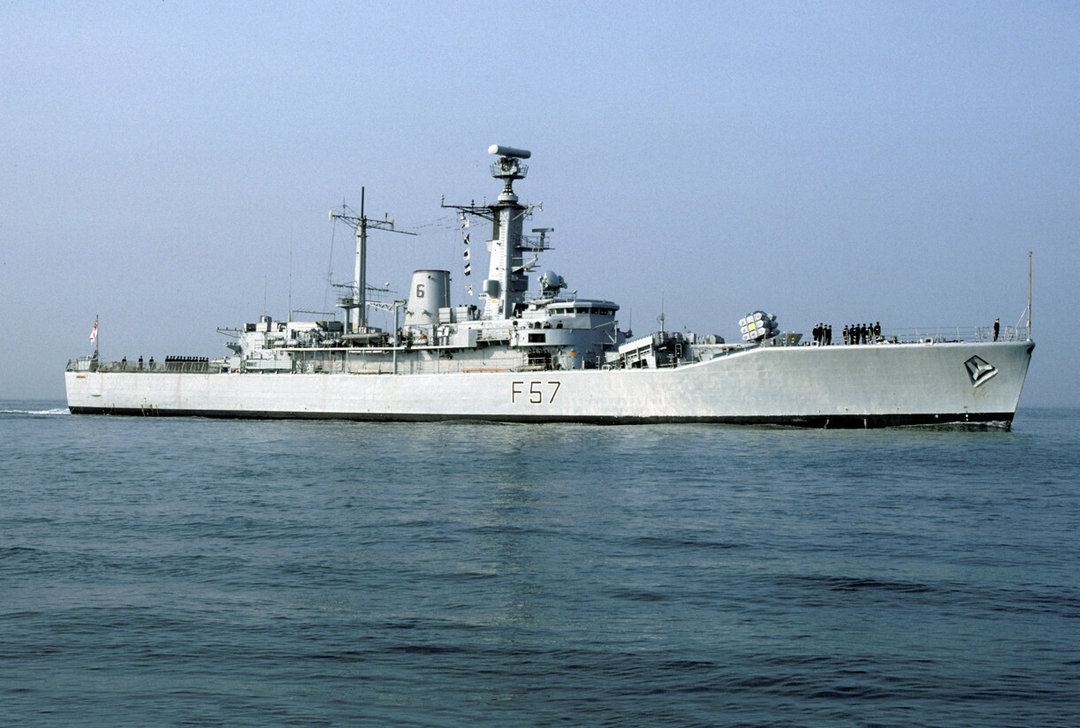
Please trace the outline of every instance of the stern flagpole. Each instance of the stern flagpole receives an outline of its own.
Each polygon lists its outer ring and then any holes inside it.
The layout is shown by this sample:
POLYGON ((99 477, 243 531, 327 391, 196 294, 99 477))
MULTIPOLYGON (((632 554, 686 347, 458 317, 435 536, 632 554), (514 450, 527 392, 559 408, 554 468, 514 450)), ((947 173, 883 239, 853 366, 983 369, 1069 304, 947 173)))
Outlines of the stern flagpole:
POLYGON ((96 361, 99 357, 99 342, 98 338, 99 326, 99 319, 98 315, 95 315, 95 323, 90 338, 91 343, 95 345, 93 357, 96 361))

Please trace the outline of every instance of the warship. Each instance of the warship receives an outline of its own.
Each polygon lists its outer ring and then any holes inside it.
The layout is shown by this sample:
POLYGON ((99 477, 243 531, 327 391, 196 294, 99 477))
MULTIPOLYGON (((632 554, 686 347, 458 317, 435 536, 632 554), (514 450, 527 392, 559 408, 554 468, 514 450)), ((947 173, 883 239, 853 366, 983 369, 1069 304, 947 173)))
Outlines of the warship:
POLYGON ((395 230, 392 220, 374 220, 344 207, 330 216, 356 229, 355 275, 337 302, 344 320, 281 321, 265 316, 230 331, 229 354, 221 357, 171 356, 159 362, 102 362, 98 352, 69 362, 65 375, 68 408, 76 414, 253 418, 327 418, 411 421, 462 420, 628 424, 687 422, 757 424, 834 428, 928 425, 1011 427, 1034 347, 1029 316, 1027 326, 980 327, 899 335, 864 327, 842 342, 780 330, 775 315, 756 310, 738 319, 743 341, 727 343, 721 336, 664 330, 637 337, 620 327, 616 302, 577 296, 553 270, 538 272, 540 254, 551 249, 552 228, 524 228, 537 208, 520 203, 512 184, 526 177, 530 151, 494 144, 491 175, 504 186, 493 204, 447 205, 461 225, 465 276, 471 275, 470 235, 473 222, 490 230, 488 271, 473 305, 451 303, 450 270, 422 269, 413 273, 407 298, 390 302, 370 299, 366 263, 369 230, 395 230), (368 310, 375 306, 393 314, 391 331, 370 324, 368 310))

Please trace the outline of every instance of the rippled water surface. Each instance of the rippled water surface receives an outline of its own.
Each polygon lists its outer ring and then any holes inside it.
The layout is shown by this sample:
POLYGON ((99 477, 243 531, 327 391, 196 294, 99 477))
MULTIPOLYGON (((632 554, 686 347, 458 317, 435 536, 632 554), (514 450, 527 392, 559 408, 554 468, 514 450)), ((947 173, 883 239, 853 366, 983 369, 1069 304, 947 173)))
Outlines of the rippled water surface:
POLYGON ((10 726, 393 725, 416 726, 1080 726, 1080 411, 1021 409, 1012 432, 937 430, 818 431, 740 427, 258 422, 72 416, 53 402, 0 402, 0 711, 10 726))

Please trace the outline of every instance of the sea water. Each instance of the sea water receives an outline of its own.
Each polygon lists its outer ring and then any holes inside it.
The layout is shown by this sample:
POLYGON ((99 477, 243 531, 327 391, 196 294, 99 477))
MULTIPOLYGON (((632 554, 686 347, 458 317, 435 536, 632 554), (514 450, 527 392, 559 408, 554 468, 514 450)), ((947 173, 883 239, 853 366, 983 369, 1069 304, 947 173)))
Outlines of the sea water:
POLYGON ((1077 726, 1080 718, 1080 410, 1020 410, 1011 432, 916 429, 837 431, 721 426, 627 426, 245 421, 74 416, 54 402, 1 402, 0 413, 0 724, 26 726, 1077 726))

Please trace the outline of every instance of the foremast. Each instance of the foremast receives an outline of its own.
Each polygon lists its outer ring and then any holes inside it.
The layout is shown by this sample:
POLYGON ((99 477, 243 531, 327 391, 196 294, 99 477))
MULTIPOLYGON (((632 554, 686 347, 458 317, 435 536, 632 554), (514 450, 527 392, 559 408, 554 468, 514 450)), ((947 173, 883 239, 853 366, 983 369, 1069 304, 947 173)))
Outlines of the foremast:
POLYGON ((348 294, 340 298, 337 305, 345 311, 345 328, 347 334, 361 334, 367 332, 367 304, 366 295, 368 288, 366 280, 366 270, 367 238, 368 230, 379 230, 416 236, 416 233, 394 229, 394 220, 372 220, 365 215, 365 188, 361 187, 361 207, 360 214, 356 215, 353 210, 343 204, 340 212, 330 211, 329 221, 341 220, 355 229, 356 246, 353 282, 348 294))
POLYGON ((442 205, 472 215, 476 215, 492 222, 492 234, 487 246, 490 254, 488 278, 482 284, 481 293, 486 298, 483 319, 506 319, 515 317, 520 307, 524 305, 528 289, 528 273, 535 267, 537 260, 535 253, 550 249, 546 237, 551 228, 533 229, 540 234, 538 239, 523 235, 523 222, 531 213, 533 207, 520 204, 512 186, 514 181, 525 178, 529 167, 520 161, 531 157, 531 151, 496 145, 491 145, 489 153, 500 156, 490 167, 493 178, 504 180, 504 187, 495 204, 482 206, 470 205, 442 205), (534 253, 530 260, 525 259, 525 253, 534 253))

